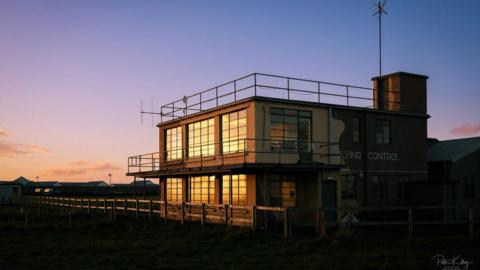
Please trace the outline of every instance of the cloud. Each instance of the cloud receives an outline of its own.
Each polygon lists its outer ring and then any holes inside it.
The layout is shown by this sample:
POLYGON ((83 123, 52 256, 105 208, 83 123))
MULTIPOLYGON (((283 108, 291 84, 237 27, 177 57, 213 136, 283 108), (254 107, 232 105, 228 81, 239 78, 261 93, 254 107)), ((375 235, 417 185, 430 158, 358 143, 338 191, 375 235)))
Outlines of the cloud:
POLYGON ((6 130, 2 129, 0 129, 0 137, 7 137, 11 136, 11 133, 6 130))
POLYGON ((50 152, 49 150, 43 147, 35 145, 28 145, 22 144, 6 141, 0 141, 0 157, 11 158, 20 155, 24 154, 37 153, 46 153, 50 152))
POLYGON ((106 162, 100 161, 90 166, 90 169, 93 170, 118 170, 122 168, 119 166, 114 166, 113 164, 106 162))
POLYGON ((479 134, 480 132, 480 121, 479 123, 473 124, 468 123, 457 126, 452 129, 451 132, 454 135, 463 135, 465 136, 479 134))
POLYGON ((113 171, 122 169, 120 167, 105 161, 89 162, 81 160, 74 161, 68 162, 62 166, 54 168, 49 169, 43 174, 50 176, 75 176, 84 175, 88 173, 93 173, 101 171, 113 171))

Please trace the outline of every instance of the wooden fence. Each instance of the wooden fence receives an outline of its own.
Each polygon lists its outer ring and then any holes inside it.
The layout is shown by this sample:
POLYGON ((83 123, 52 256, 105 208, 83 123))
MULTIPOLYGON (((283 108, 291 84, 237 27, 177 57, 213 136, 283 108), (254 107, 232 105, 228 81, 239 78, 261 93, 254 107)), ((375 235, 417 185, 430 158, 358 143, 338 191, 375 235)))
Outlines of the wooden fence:
POLYGON ((233 226, 249 227, 253 230, 257 230, 257 225, 260 224, 259 219, 266 218, 267 213, 277 213, 281 215, 283 219, 283 232, 285 238, 289 238, 291 231, 291 227, 288 208, 278 207, 252 206, 243 206, 181 202, 168 202, 156 200, 127 199, 109 198, 82 198, 60 197, 34 196, 22 196, 22 204, 27 207, 42 207, 48 209, 62 210, 71 213, 106 214, 111 215, 113 220, 119 215, 130 215, 134 213, 135 217, 143 216, 147 216, 151 219, 157 217, 162 218, 166 224, 168 220, 179 221, 182 225, 187 221, 193 221, 200 222, 202 226, 207 223, 222 224, 233 226), (259 213, 264 213, 259 218, 259 213))

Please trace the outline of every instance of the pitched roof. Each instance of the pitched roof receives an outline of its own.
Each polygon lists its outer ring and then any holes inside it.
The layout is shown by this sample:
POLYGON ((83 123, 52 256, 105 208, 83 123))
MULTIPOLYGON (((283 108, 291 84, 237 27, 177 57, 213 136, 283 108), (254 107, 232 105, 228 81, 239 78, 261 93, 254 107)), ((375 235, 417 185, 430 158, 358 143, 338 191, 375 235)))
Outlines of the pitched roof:
POLYGON ((450 140, 440 141, 429 145, 428 150, 428 161, 451 161, 455 162, 467 156, 476 151, 480 150, 480 137, 473 137, 471 138, 467 138, 450 140))

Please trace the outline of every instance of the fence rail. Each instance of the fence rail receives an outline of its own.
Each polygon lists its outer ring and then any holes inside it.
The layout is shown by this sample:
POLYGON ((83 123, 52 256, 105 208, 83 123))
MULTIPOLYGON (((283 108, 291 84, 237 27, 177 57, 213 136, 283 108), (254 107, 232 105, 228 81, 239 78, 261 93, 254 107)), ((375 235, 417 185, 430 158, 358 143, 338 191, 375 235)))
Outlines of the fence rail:
POLYGON ((33 196, 22 196, 21 204, 27 207, 39 207, 67 211, 71 213, 82 212, 90 214, 110 214, 113 220, 119 215, 127 216, 133 212, 137 218, 141 215, 146 215, 151 219, 155 217, 162 218, 166 224, 168 220, 179 221, 182 225, 187 221, 199 221, 203 227, 207 223, 225 224, 232 226, 249 227, 255 231, 259 223, 257 219, 259 212, 265 213, 280 213, 283 217, 284 233, 284 237, 288 238, 291 231, 288 210, 288 208, 278 207, 252 206, 241 206, 217 204, 211 204, 184 202, 168 202, 156 200, 97 198, 81 198, 59 197, 33 196))

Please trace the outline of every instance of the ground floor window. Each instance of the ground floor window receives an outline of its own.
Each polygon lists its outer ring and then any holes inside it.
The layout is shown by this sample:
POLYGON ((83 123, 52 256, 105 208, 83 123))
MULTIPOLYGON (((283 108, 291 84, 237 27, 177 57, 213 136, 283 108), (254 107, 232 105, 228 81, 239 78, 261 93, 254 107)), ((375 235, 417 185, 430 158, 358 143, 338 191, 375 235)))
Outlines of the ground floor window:
POLYGON ((347 174, 349 175, 342 175, 342 199, 355 199, 356 197, 356 176, 352 174, 347 174))
POLYGON ((282 176, 278 175, 272 175, 270 178, 270 202, 271 206, 292 207, 296 207, 296 184, 294 180, 283 175, 282 176))
POLYGON ((183 179, 181 178, 167 178, 166 181, 166 198, 168 202, 182 202, 183 200, 183 179))
POLYGON ((247 183, 247 178, 245 174, 238 174, 234 175, 222 175, 222 200, 223 204, 240 205, 246 205, 247 201, 247 188, 246 181, 247 183))
POLYGON ((371 185, 372 194, 373 198, 378 199, 384 199, 386 196, 386 176, 384 175, 375 175, 371 177, 372 187, 371 185))
POLYGON ((190 202, 197 203, 215 203, 215 176, 194 176, 189 178, 189 192, 190 202))

